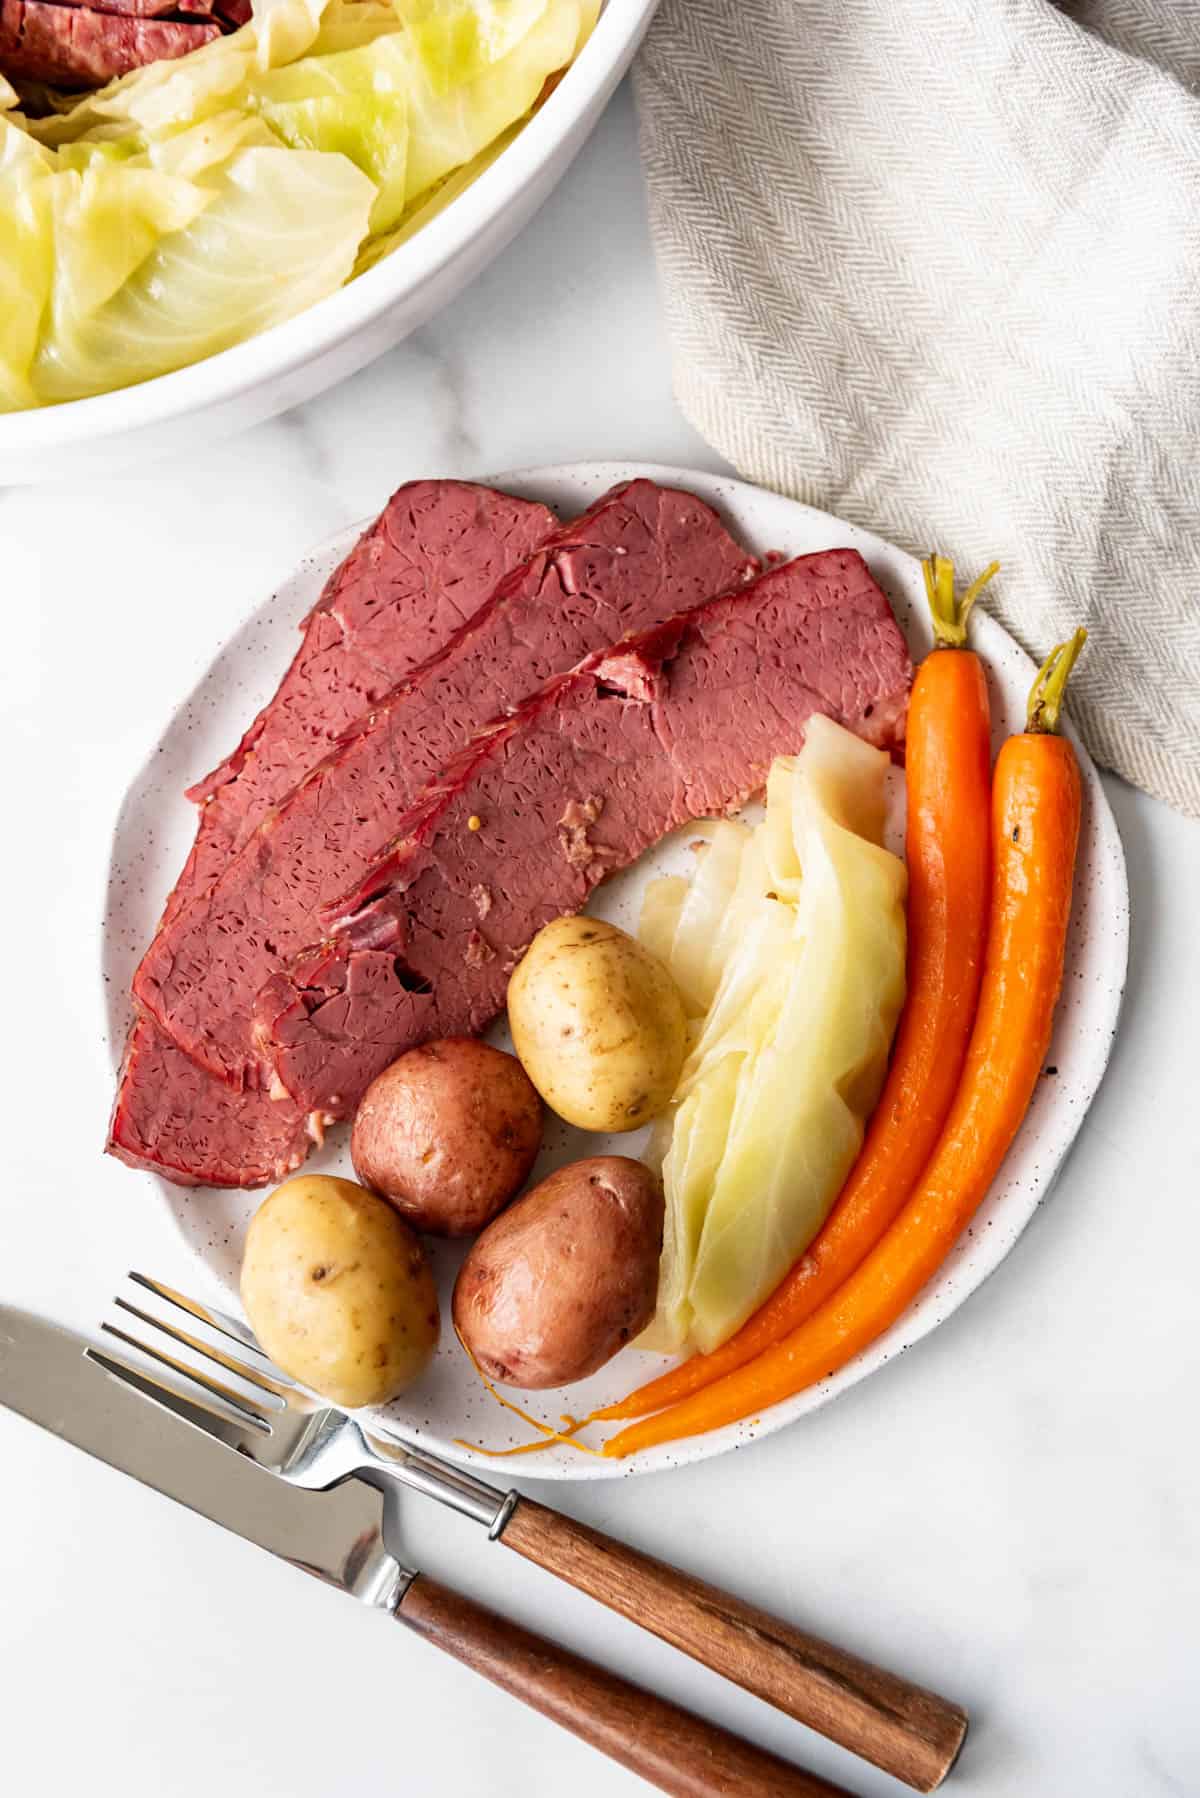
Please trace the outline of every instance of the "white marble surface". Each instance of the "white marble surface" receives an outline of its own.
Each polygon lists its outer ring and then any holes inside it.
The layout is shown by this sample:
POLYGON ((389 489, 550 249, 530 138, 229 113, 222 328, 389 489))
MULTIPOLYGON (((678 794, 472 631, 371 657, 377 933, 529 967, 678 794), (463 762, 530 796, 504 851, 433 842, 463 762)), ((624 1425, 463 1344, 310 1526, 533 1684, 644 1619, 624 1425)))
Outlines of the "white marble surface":
MULTIPOLYGON (((1110 1072, 1054 1196, 990 1284, 930 1340, 825 1412, 742 1455, 663 1477, 557 1493, 568 1509, 955 1695, 971 1708, 975 1727, 952 1788, 971 1798, 1139 1798, 1200 1792, 1197 1344, 1200 1190, 1194 1146, 1200 829, 1110 780, 1134 885, 1134 942, 1125 1020, 1110 1072)), ((313 540, 374 509, 402 477, 612 455, 717 465, 673 407, 626 93, 535 226, 451 311, 383 362, 311 407, 222 447, 103 486, 0 492, 6 621, 0 675, 4 761, 7 1175, 0 1225, 3 1299, 89 1326, 123 1268, 125 1218, 151 1191, 98 1153, 110 1094, 95 943, 109 835, 124 783, 214 646, 313 540)), ((80 1791, 111 1798, 340 1798, 357 1791, 547 1798, 567 1787, 583 1798, 646 1788, 384 1623, 0 1413, 0 1721, 4 1791, 53 1798, 80 1791)), ((471 1526, 415 1502, 407 1511, 413 1557, 422 1565, 869 1796, 901 1790, 482 1541, 471 1526)), ((162 1220, 156 1270, 184 1278, 182 1251, 162 1220)))

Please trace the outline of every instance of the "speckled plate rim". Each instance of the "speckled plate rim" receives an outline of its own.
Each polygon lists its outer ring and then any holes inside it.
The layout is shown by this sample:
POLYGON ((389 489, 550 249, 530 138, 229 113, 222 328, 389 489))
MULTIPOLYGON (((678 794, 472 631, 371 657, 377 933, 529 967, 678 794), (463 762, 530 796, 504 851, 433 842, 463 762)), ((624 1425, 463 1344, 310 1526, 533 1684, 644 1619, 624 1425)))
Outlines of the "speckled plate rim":
MULTIPOLYGON (((503 1448, 528 1440, 531 1432, 486 1398, 456 1344, 444 1342, 429 1376, 383 1415, 405 1435, 461 1463, 497 1474, 549 1480, 616 1478, 667 1470, 747 1446, 820 1408, 917 1343, 953 1313, 1005 1258, 1049 1191, 1101 1081, 1117 1028, 1128 960, 1128 886, 1120 837, 1096 770, 1068 724, 1084 773, 1084 816, 1064 987, 1045 1075, 1020 1133, 984 1205, 939 1274, 888 1334, 831 1378, 754 1418, 617 1463, 557 1447, 512 1463, 485 1456, 460 1437, 503 1448)), ((291 631, 361 527, 353 527, 317 549, 227 643, 170 723, 125 796, 114 834, 101 959, 113 1062, 118 1063, 128 1021, 127 981, 190 839, 192 816, 180 790, 222 755, 273 688, 294 640, 291 631)), ((754 550, 795 554, 838 545, 859 549, 890 598, 917 658, 930 646, 919 563, 882 539, 813 508, 727 477, 656 464, 601 462, 530 468, 484 478, 571 515, 613 484, 638 474, 688 488, 713 503, 754 550)), ((214 1297, 234 1291, 241 1236, 260 1195, 179 1189, 151 1175, 138 1175, 154 1185, 197 1263, 197 1290, 214 1297)), ((977 610, 973 640, 989 671, 995 743, 1021 724, 1034 664, 995 619, 977 610)), ((665 1362, 629 1350, 591 1380, 559 1393, 518 1395, 551 1424, 568 1407, 577 1415, 624 1393, 665 1362)), ((631 926, 645 880, 682 864, 686 844, 670 840, 599 896, 592 908, 631 926)), ((639 1138, 604 1141, 552 1125, 539 1174, 575 1155, 611 1148, 637 1153, 639 1138)), ((309 1162, 311 1171, 350 1171, 344 1141, 336 1141, 309 1162)), ((444 1293, 461 1251, 439 1243, 432 1252, 444 1293)))

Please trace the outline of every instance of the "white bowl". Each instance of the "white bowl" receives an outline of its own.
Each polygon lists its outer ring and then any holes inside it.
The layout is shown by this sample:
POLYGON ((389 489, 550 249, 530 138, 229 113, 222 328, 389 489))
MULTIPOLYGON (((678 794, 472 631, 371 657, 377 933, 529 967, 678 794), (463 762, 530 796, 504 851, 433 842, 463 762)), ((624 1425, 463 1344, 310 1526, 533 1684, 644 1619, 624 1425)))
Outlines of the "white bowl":
POLYGON ((273 417, 349 376, 418 327, 481 272, 542 205, 587 138, 637 50, 659 0, 607 0, 593 35, 560 84, 497 161, 425 228, 369 272, 294 319, 207 360, 142 384, 93 398, 0 417, 0 485, 113 472, 145 458, 174 454, 273 417))

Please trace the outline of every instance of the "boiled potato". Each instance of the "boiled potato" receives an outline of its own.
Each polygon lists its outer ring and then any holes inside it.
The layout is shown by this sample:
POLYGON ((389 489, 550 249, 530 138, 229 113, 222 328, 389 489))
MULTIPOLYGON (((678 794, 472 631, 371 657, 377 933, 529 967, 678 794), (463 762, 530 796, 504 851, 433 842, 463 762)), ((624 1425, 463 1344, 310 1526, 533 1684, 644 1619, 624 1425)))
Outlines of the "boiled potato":
POLYGON ((249 1227, 241 1275, 241 1297, 251 1324, 264 1350, 289 1376, 346 1409, 385 1403, 411 1383, 427 1367, 439 1336, 438 1298, 419 1240, 386 1201, 353 1182, 327 1176, 301 1175, 280 1186, 259 1208, 249 1227))
POLYGON ((508 989, 509 1020, 516 1052, 539 1093, 560 1116, 580 1128, 601 1133, 635 1130, 666 1108, 677 1082, 686 1051, 686 1021, 681 997, 666 967, 635 940, 611 924, 584 916, 558 918, 540 931, 513 974, 508 989))
POLYGON ((477 1238, 460 1270, 453 1297, 453 1319, 462 1340, 488 1378, 517 1388, 538 1389, 563 1385, 589 1376, 643 1329, 654 1313, 664 1213, 660 1184, 645 1165, 625 1157, 595 1157, 561 1168, 509 1207, 477 1238))
POLYGON ((542 1105, 535 1089, 517 1059, 472 1038, 454 1038, 430 1042, 408 1051, 374 1080, 360 1103, 352 1132, 351 1155, 358 1178, 388 1199, 414 1228, 445 1236, 473 1235, 491 1220, 523 1185, 541 1145, 542 1105))

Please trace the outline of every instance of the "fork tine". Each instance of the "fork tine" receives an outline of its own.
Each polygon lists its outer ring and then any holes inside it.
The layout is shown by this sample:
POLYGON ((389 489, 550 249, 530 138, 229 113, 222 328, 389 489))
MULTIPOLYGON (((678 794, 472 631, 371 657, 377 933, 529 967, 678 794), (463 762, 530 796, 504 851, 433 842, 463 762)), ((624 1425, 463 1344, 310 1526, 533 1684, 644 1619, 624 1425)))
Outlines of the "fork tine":
POLYGON ((248 1327, 239 1320, 215 1308, 191 1299, 177 1290, 136 1271, 131 1271, 127 1274, 130 1281, 189 1314, 253 1353, 283 1385, 291 1385, 269 1359, 248 1327))
POLYGON ((114 1302, 117 1307, 152 1328, 194 1351, 203 1358, 217 1363, 227 1371, 243 1379, 265 1394, 270 1394, 286 1402, 293 1388, 274 1379, 256 1367, 252 1367, 189 1333, 117 1296, 114 1302))
POLYGON ((104 1322, 101 1326, 102 1331, 161 1364, 221 1400, 250 1426, 265 1434, 270 1434, 271 1427, 268 1419, 252 1408, 247 1400, 222 1382, 185 1362, 145 1343, 114 1325, 104 1322))
POLYGON ((171 1385, 159 1381, 147 1373, 90 1346, 85 1349, 85 1358, 97 1364, 112 1378, 132 1387, 157 1405, 234 1449, 241 1449, 245 1446, 246 1428, 200 1401, 187 1398, 171 1385))

